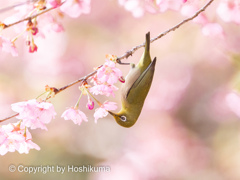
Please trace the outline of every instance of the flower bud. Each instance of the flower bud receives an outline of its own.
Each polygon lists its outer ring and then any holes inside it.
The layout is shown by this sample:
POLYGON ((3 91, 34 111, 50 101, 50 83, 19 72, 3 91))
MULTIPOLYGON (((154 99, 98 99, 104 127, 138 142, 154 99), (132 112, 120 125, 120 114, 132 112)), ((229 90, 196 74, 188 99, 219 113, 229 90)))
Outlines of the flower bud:
POLYGON ((88 99, 87 107, 90 111, 91 110, 94 108, 94 101, 92 101, 89 97, 88 99))
POLYGON ((38 28, 36 27, 32 27, 31 31, 32 35, 36 35, 38 32, 38 28))
POLYGON ((30 45, 29 48, 29 52, 32 53, 36 51, 37 51, 38 48, 36 44, 35 45, 34 43, 30 45))
POLYGON ((31 43, 30 40, 27 40, 26 43, 27 46, 30 46, 31 43))
POLYGON ((121 83, 125 83, 125 79, 122 75, 121 77, 118 78, 120 79, 118 79, 121 83))

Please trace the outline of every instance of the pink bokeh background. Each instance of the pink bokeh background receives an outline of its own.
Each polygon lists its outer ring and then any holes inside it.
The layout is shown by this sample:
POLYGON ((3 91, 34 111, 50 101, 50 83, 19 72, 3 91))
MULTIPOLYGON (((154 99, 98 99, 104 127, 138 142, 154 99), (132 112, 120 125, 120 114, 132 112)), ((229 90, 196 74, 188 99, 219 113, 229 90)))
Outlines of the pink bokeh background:
MULTIPOLYGON (((153 83, 138 121, 132 128, 126 129, 118 125, 111 116, 98 120, 98 124, 94 123, 93 111, 86 109, 87 97, 81 98, 80 109, 87 114, 89 121, 78 126, 61 118, 62 112, 76 103, 80 93, 77 85, 59 94, 51 100, 58 115, 48 126, 48 131, 38 130, 32 130, 33 141, 41 147, 41 151, 31 150, 29 154, 9 153, 4 156, 0 157, 0 179, 70 179, 110 180, 115 179, 163 180, 174 179, 209 179, 213 180, 226 179, 240 179, 240 173, 240 130, 239 115, 240 99, 237 91, 239 79, 239 26, 231 23, 225 23, 219 20, 224 28, 226 37, 222 38, 204 36, 199 25, 190 22, 173 32, 151 44, 151 56, 158 58, 153 83), (111 172, 93 173, 42 173, 32 174, 16 172, 10 173, 7 167, 12 164, 28 166, 53 165, 73 165, 78 166, 90 164, 94 166, 106 165, 111 167, 111 172)), ((60 33, 49 32, 45 34, 45 38, 37 38, 35 41, 38 46, 37 53, 29 54, 23 38, 15 42, 19 52, 19 57, 13 57, 9 54, 0 51, 0 118, 12 115, 11 104, 17 102, 35 98, 44 91, 45 84, 59 88, 93 71, 93 67, 96 67, 104 63, 106 54, 113 54, 120 56, 133 47, 144 42, 146 32, 151 31, 151 38, 180 22, 184 17, 180 16, 179 12, 171 11, 161 14, 147 14, 140 18, 135 18, 115 1, 107 1, 95 1, 91 3, 91 13, 82 15, 78 18, 74 19, 65 16, 62 21, 65 31, 60 33)), ((101 101, 109 100, 117 102, 120 110, 120 92, 117 92, 115 97, 107 97, 97 96, 101 101)), ((143 47, 125 61, 137 63, 143 51, 143 47)), ((14 36, 14 28, 8 28, 1 33, 10 37, 14 36)), ((130 67, 118 65, 125 76, 128 72, 130 67)), ((217 4, 213 4, 206 12, 210 16, 217 4)), ((8 16, 12 12, 0 13, 0 20, 8 16)), ((14 118, 1 124, 16 122, 14 118)), ((120 81, 116 86, 121 87, 120 81)))

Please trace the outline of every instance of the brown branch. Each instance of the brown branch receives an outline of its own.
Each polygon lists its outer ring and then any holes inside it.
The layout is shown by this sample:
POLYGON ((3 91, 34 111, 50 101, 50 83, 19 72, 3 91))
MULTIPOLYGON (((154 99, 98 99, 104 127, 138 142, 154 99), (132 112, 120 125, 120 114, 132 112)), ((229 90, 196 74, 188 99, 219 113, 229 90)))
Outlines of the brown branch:
POLYGON ((12 26, 20 23, 26 21, 30 21, 32 19, 37 17, 38 16, 50 11, 51 10, 56 8, 51 7, 53 8, 50 8, 43 11, 41 11, 41 12, 26 18, 20 20, 10 24, 6 24, 4 25, 4 29, 8 28, 12 26))
MULTIPOLYGON (((171 32, 176 30, 177 29, 181 26, 189 21, 193 20, 195 18, 201 13, 206 10, 206 8, 215 0, 209 0, 209 2, 207 3, 193 15, 190 17, 185 19, 181 22, 169 29, 164 32, 160 33, 159 35, 154 38, 153 37, 150 41, 151 43, 161 38, 171 32)), ((132 48, 132 49, 126 52, 125 53, 125 54, 117 58, 117 62, 120 63, 122 63, 121 60, 130 57, 128 56, 133 56, 131 55, 140 48, 145 46, 145 42, 141 44, 132 48)))
MULTIPOLYGON (((98 72, 97 71, 96 69, 95 71, 94 71, 83 77, 65 86, 60 88, 55 91, 55 95, 72 86, 80 82, 84 82, 85 81, 98 72)), ((98 70, 101 66, 102 68, 102 65, 97 68, 98 70)))
POLYGON ((0 120, 0 123, 7 120, 17 116, 20 114, 18 113, 15 114, 6 118, 0 120))
MULTIPOLYGON (((55 95, 72 86, 80 82, 82 82, 86 81, 92 76, 97 73, 97 69, 98 69, 103 66, 101 64, 96 70, 81 78, 71 83, 69 83, 69 84, 57 89, 58 88, 53 88, 55 89, 54 94, 55 92, 55 95)), ((6 118, 0 120, 0 123, 7 120, 17 116, 20 114, 18 113, 16 114, 15 114, 6 118)), ((52 98, 50 97, 46 99, 52 98)))
MULTIPOLYGON (((205 11, 205 9, 215 0, 211 0, 198 11, 192 16, 184 20, 173 27, 162 33, 161 33, 156 37, 151 39, 150 41, 151 43, 173 31, 174 31, 187 22, 193 19, 198 16, 201 12, 205 11)), ((92 76, 97 73, 97 70, 95 70, 87 75, 67 85, 60 88, 59 89, 55 88, 55 95, 72 86, 80 82, 84 82, 85 81, 92 76)), ((117 58, 117 62, 120 64, 126 64, 121 62, 122 59, 127 58, 140 48, 145 46, 145 43, 144 43, 137 46, 136 46, 129 51, 128 51, 123 55, 117 58)), ((14 23, 7 25, 7 27, 9 27, 19 23, 36 17, 53 9, 54 8, 50 8, 40 13, 30 17, 24 19, 14 23)), ((1 122, 2 122, 17 116, 20 113, 18 113, 3 119, 1 120, 0 121, 1 122)), ((99 69, 102 65, 98 67, 99 69)))
MULTIPOLYGON (((10 24, 4 24, 4 28, 2 29, 5 29, 17 24, 18 24, 25 21, 29 21, 34 18, 36 18, 36 17, 48 12, 54 9, 57 9, 55 7, 51 7, 51 8, 44 10, 36 14, 25 18, 10 24)), ((65 2, 66 1, 62 2, 62 3, 59 7, 65 2)))

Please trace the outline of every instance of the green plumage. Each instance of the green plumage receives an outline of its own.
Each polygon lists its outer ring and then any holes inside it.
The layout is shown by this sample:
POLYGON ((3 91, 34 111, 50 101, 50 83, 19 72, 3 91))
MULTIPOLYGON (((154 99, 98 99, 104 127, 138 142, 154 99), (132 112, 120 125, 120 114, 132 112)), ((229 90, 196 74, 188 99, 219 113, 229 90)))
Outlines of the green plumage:
POLYGON ((145 50, 139 62, 136 66, 133 64, 131 65, 132 67, 126 78, 125 82, 122 88, 122 98, 121 96, 122 107, 121 109, 117 114, 110 112, 109 113, 114 116, 115 119, 118 124, 124 127, 130 127, 135 124, 140 114, 146 97, 150 89, 154 73, 156 61, 156 57, 152 62, 150 55, 150 33, 147 33, 146 36, 145 50))

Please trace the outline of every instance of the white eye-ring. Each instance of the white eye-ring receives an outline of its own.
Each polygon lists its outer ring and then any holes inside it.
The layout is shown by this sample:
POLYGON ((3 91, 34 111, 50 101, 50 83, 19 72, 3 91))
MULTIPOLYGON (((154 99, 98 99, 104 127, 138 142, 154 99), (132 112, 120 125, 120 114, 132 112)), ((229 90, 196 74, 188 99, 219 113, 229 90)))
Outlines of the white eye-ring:
POLYGON ((127 120, 126 116, 122 116, 120 117, 121 121, 126 122, 127 120))

